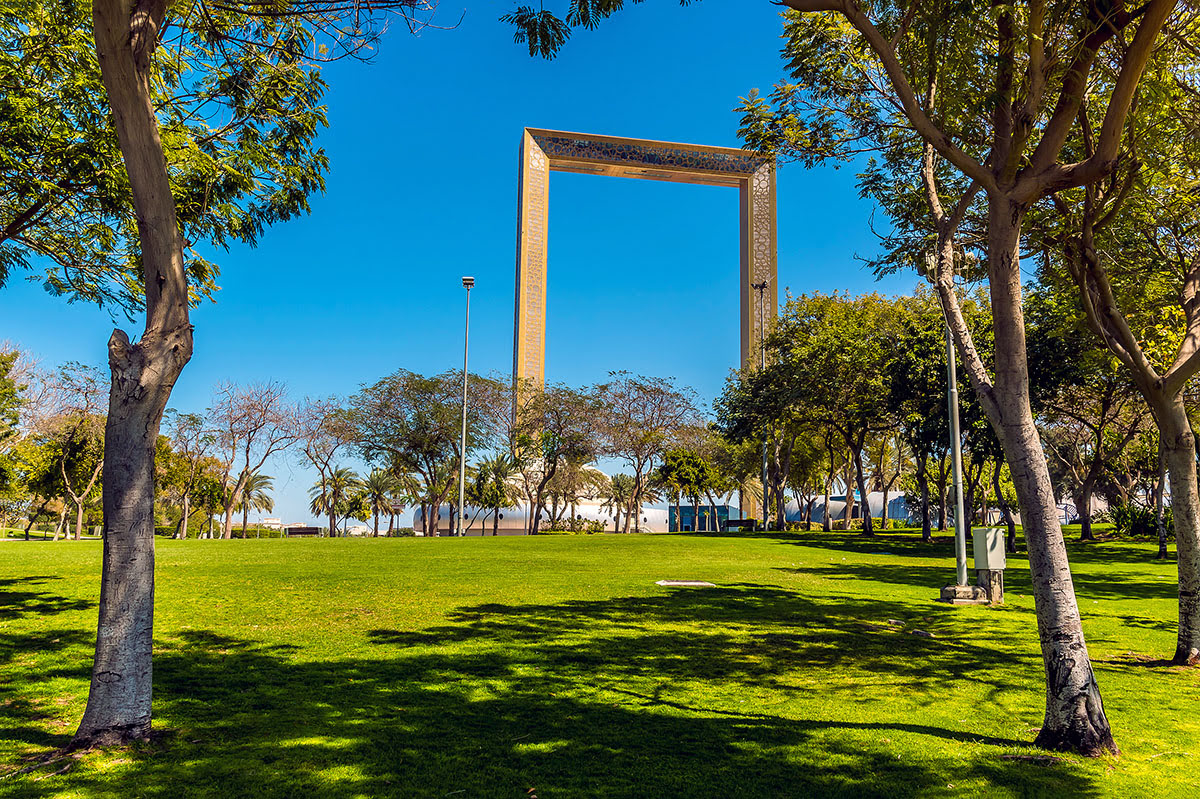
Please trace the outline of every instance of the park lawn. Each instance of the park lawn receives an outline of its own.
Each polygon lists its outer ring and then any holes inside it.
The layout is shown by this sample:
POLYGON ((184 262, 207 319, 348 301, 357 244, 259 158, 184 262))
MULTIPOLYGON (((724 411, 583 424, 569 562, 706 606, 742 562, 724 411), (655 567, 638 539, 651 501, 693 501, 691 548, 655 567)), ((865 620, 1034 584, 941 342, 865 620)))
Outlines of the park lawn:
MULTIPOLYGON (((1174 647, 1175 565, 1154 562, 1152 545, 1109 542, 1071 547, 1086 635, 1122 757, 1047 759, 1030 747, 1043 709, 1042 672, 1026 562, 1011 558, 1006 606, 950 608, 931 601, 953 572, 949 540, 924 546, 911 534, 802 533, 734 536, 672 535, 331 540, 158 541, 154 740, 124 750, 94 753, 0 781, 0 796, 111 797, 615 797, 1194 796, 1200 782, 1199 672, 1163 664, 1174 647), (711 580, 716 588, 665 588, 654 584, 661 578, 711 580)), ((84 707, 95 628, 101 546, 96 542, 0 543, 0 763, 9 765, 67 743, 84 707)))

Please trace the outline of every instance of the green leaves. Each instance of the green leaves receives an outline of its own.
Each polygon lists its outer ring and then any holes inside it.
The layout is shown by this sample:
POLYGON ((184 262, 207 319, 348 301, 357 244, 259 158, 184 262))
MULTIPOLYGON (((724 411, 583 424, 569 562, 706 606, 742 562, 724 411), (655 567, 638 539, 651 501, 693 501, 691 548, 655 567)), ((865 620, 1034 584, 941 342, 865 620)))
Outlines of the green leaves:
MULTIPOLYGON (((319 65, 311 57, 314 33, 300 21, 247 15, 230 8, 204 8, 190 1, 172 8, 152 64, 151 86, 181 231, 186 242, 190 299, 194 304, 216 292, 218 271, 210 250, 236 241, 254 245, 266 227, 308 211, 308 196, 323 189, 328 160, 315 138, 327 123, 319 65)), ((35 273, 50 293, 134 312, 143 305, 143 291, 138 232, 128 185, 94 51, 90 5, 76 0, 17 0, 0 11, 0 253, 0 286, 16 273, 35 273)))
POLYGON ((530 56, 539 55, 546 59, 553 59, 559 50, 569 37, 571 32, 571 25, 561 20, 552 13, 543 9, 536 10, 528 6, 521 6, 513 11, 500 17, 500 21, 514 25, 514 43, 527 43, 530 56))
MULTIPOLYGON (((536 9, 528 5, 522 5, 500 17, 500 21, 512 25, 514 29, 514 42, 527 44, 530 56, 538 55, 548 60, 554 59, 570 37, 573 28, 580 27, 590 30, 596 28, 602 20, 623 9, 625 5, 624 0, 570 0, 565 15, 560 17, 540 3, 536 9)), ((688 5, 692 0, 680 0, 680 5, 688 5)), ((643 0, 632 0, 633 5, 643 0)))

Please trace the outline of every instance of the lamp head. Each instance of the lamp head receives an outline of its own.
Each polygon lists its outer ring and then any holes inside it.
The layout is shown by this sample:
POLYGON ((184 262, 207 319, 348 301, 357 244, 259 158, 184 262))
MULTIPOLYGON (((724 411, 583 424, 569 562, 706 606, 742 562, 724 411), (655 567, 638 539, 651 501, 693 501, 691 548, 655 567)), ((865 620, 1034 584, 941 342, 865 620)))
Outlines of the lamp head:
POLYGON ((474 277, 468 276, 464 276, 462 279, 462 283, 465 288, 469 289, 473 287, 475 282, 474 277))

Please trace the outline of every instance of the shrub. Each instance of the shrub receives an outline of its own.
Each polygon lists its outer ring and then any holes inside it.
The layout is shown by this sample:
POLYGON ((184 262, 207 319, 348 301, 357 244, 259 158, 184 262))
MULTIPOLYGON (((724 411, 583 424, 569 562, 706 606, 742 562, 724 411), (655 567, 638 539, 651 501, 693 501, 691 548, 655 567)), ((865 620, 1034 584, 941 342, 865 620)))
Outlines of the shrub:
MULTIPOLYGON (((1113 523, 1118 534, 1134 537, 1157 537, 1158 533, 1157 528, 1156 513, 1154 509, 1132 504, 1111 506, 1110 511, 1113 523)), ((1173 520, 1170 508, 1165 508, 1163 517, 1167 535, 1173 536, 1173 520)))

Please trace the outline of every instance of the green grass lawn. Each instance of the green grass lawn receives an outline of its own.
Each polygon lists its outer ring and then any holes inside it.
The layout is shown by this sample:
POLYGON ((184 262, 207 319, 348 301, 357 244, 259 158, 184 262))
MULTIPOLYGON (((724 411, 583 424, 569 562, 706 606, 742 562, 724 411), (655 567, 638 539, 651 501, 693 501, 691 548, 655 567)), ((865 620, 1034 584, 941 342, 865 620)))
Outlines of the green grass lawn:
MULTIPOLYGON (((1175 565, 1154 562, 1152 545, 1109 542, 1071 547, 1086 635, 1122 757, 1041 759, 1031 746, 1043 709, 1042 670, 1025 561, 1010 558, 1007 606, 950 608, 931 601, 953 574, 949 539, 922 546, 911 533, 879 535, 802 533, 712 537, 690 535, 437 539, 158 541, 154 713, 160 737, 127 750, 95 753, 33 773, 0 780, 0 795, 75 797, 614 797, 1195 796, 1200 780, 1200 672, 1162 664, 1174 649, 1175 565), (716 588, 662 588, 653 583, 660 578, 708 579, 716 588), (65 774, 43 776, 71 761, 65 774)), ((96 542, 0 543, 0 763, 11 764, 67 743, 85 705, 99 586, 100 546, 96 542)))

